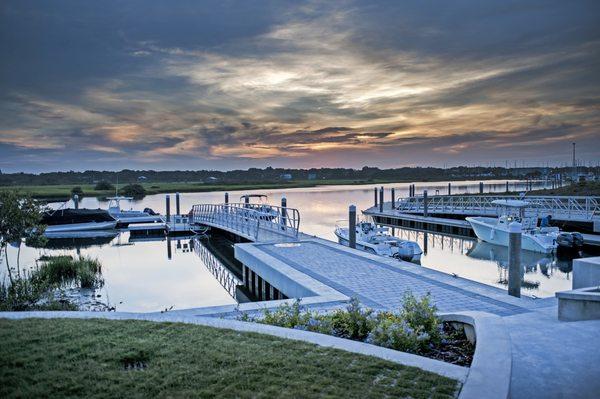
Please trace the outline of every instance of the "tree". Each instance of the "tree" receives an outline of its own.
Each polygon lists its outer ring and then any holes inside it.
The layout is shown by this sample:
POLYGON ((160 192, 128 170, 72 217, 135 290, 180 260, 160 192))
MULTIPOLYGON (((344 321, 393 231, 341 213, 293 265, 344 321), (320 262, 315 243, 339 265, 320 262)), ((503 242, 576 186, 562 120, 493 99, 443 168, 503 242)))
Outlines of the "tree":
MULTIPOLYGON (((42 215, 43 208, 34 200, 27 196, 20 195, 17 191, 4 191, 0 193, 0 251, 4 250, 7 264, 9 279, 13 281, 12 271, 9 265, 7 247, 9 243, 17 243, 20 252, 21 239, 26 238, 26 243, 41 245, 45 240, 43 235, 45 227, 40 224, 42 215)), ((17 273, 19 273, 18 261, 19 257, 17 257, 17 273)))
POLYGON ((76 186, 72 188, 71 193, 72 196, 77 195, 80 197, 81 197, 85 194, 80 186, 76 186))
POLYGON ((120 189, 120 193, 126 196, 130 196, 136 198, 140 198, 145 196, 146 192, 143 186, 139 184, 129 184, 120 189))
POLYGON ((115 187, 110 183, 104 180, 98 182, 95 187, 94 189, 97 191, 111 191, 115 190, 115 187))

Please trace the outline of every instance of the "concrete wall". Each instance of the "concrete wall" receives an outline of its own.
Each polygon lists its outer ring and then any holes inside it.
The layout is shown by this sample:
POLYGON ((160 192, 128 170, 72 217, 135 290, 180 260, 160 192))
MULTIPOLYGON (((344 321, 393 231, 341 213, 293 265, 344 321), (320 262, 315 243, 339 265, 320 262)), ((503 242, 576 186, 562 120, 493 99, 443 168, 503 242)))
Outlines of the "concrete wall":
POLYGON ((587 258, 575 259, 573 262, 573 289, 586 288, 584 287, 600 286, 600 257, 594 257, 592 258, 587 258))

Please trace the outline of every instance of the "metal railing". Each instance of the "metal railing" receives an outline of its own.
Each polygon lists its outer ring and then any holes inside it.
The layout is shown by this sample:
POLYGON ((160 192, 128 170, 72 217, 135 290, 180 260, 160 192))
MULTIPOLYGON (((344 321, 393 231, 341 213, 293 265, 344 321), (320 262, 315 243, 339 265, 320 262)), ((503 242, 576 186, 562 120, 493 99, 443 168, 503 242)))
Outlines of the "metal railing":
POLYGON ((300 220, 300 215, 298 210, 293 208, 287 208, 271 205, 236 203, 231 203, 227 204, 200 204, 192 206, 192 223, 205 224, 222 227, 258 241, 265 235, 270 232, 296 238, 298 237, 300 220))
MULTIPOLYGON (((529 213, 545 216, 549 214, 556 218, 565 218, 587 221, 600 219, 600 197, 578 196, 529 196, 523 197, 516 195, 478 195, 446 196, 429 196, 427 203, 427 210, 429 214, 440 213, 446 213, 492 215, 496 214, 498 206, 492 203, 495 200, 518 199, 524 200, 530 203, 529 213)), ((396 202, 395 210, 405 213, 422 213, 424 209, 424 197, 418 196, 401 199, 396 202)))
POLYGON ((241 285, 244 283, 239 279, 228 269, 201 243, 199 239, 194 239, 194 251, 204 264, 209 271, 217 280, 226 291, 235 299, 237 295, 237 286, 241 285))

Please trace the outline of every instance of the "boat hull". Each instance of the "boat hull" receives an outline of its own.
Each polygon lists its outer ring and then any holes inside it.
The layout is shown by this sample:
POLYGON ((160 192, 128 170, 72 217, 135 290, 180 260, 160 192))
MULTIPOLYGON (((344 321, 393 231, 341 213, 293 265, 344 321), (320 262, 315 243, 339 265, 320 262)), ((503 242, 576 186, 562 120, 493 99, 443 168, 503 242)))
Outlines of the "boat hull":
POLYGON ((44 233, 50 234, 57 233, 72 232, 83 231, 106 230, 114 229, 117 223, 116 221, 98 222, 76 223, 57 225, 47 226, 44 233))
MULTIPOLYGON (((470 224, 478 238, 483 241, 494 244, 504 246, 509 246, 509 232, 490 224, 492 218, 480 218, 477 217, 473 218, 465 218, 470 224)), ((527 233, 523 233, 522 236, 521 248, 525 250, 543 253, 550 253, 556 250, 556 245, 548 244, 538 241, 531 235, 527 233)))

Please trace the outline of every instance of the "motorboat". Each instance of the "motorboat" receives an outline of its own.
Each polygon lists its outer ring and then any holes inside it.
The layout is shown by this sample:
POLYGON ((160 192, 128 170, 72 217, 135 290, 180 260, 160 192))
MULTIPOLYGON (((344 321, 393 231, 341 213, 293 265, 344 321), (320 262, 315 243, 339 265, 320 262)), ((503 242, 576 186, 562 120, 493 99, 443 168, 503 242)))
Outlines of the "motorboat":
POLYGON ((117 221, 110 215, 108 211, 100 209, 77 209, 67 208, 65 209, 50 210, 42 213, 41 224, 46 226, 45 234, 50 235, 57 233, 61 233, 98 230, 110 230, 115 228, 117 221))
POLYGON ((142 211, 134 210, 133 209, 125 210, 121 209, 121 201, 132 201, 134 197, 115 196, 113 197, 108 197, 107 200, 109 200, 108 207, 108 211, 111 216, 117 220, 120 226, 126 226, 133 223, 147 223, 162 222, 162 217, 150 208, 146 208, 142 211))
POLYGON ((526 216, 525 210, 532 205, 527 201, 506 199, 508 200, 495 200, 491 202, 502 210, 501 214, 498 218, 488 217, 467 217, 466 219, 470 224, 478 238, 483 241, 502 246, 508 246, 509 240, 509 225, 514 222, 519 222, 522 227, 522 238, 521 249, 526 250, 544 253, 553 253, 558 247, 557 240, 560 233, 559 227, 537 227, 538 216, 530 217, 526 216))
POLYGON ((245 194, 240 197, 240 201, 244 202, 245 206, 258 212, 261 214, 258 218, 265 220, 273 220, 279 216, 279 212, 271 205, 267 203, 268 196, 263 194, 245 194), (258 199, 259 203, 252 203, 249 201, 253 198, 258 199))
MULTIPOLYGON (((418 243, 393 236, 388 233, 389 229, 386 227, 377 227, 374 223, 366 221, 362 221, 356 224, 356 249, 370 253, 414 262, 418 262, 422 254, 422 251, 418 243)), ((335 234, 342 245, 349 246, 349 228, 340 226, 338 223, 335 228, 335 234)))

